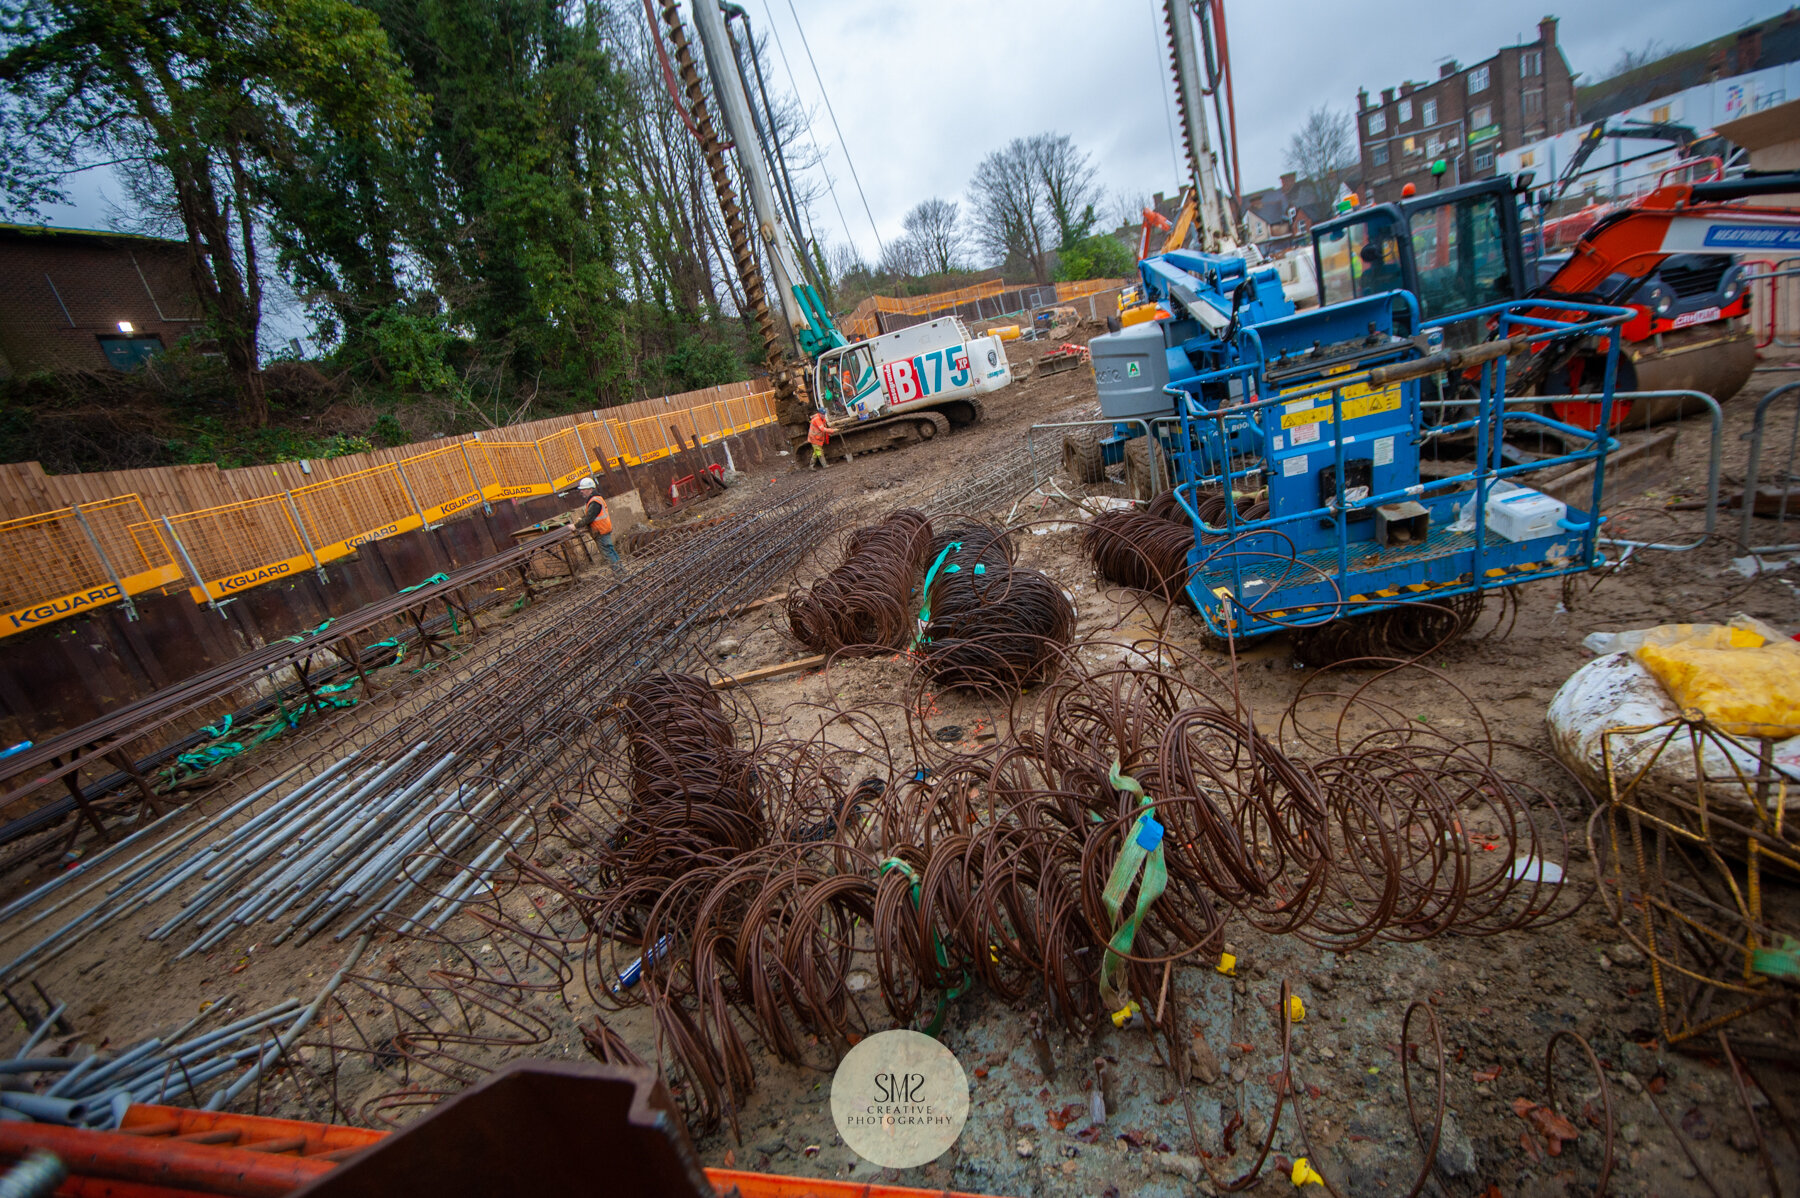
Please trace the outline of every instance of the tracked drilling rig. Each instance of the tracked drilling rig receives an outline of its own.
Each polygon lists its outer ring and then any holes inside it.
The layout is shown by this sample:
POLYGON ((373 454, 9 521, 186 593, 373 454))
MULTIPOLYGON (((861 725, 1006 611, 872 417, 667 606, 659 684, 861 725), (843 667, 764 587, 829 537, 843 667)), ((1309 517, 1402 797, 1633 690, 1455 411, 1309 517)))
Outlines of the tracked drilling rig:
POLYGON ((674 57, 671 76, 678 75, 692 130, 701 147, 729 234, 735 265, 777 395, 779 419, 791 447, 803 446, 813 411, 827 414, 838 447, 855 454, 933 438, 982 419, 981 396, 1011 383, 1011 370, 999 337, 974 337, 957 317, 946 317, 864 340, 850 341, 833 323, 793 231, 799 220, 793 196, 776 181, 786 175, 772 114, 752 101, 745 71, 746 55, 762 92, 747 15, 736 4, 694 0, 691 11, 713 98, 729 144, 722 141, 675 0, 663 0, 661 16, 674 57), (746 214, 724 158, 732 148, 751 206, 746 214), (734 20, 744 24, 748 50, 740 50, 729 25, 734 20), (764 280, 757 246, 768 260, 770 279, 764 280))

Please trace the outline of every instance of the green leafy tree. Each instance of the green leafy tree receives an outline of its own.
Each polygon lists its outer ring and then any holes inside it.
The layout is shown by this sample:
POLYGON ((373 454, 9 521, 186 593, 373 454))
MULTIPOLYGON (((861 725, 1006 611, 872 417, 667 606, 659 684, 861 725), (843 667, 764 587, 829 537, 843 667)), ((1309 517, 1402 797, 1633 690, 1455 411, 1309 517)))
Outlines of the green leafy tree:
POLYGON ((324 127, 376 141, 391 141, 405 132, 414 97, 380 27, 369 12, 345 0, 154 0, 138 4, 108 0, 0 0, 0 83, 31 161, 68 168, 105 156, 149 168, 184 232, 190 251, 190 273, 220 349, 254 418, 268 419, 256 347, 263 286, 256 227, 272 181, 308 166, 301 153, 311 131, 324 127))
POLYGON ((1135 252, 1109 233, 1087 235, 1060 253, 1056 277, 1058 281, 1076 281, 1099 278, 1123 278, 1133 275, 1136 269, 1135 252))
POLYGON ((620 259, 623 226, 632 220, 637 183, 621 164, 622 117, 631 100, 593 21, 552 0, 369 0, 430 108, 404 169, 410 210, 399 220, 455 324, 468 326, 487 357, 506 361, 517 374, 580 390, 586 402, 629 390, 620 259))

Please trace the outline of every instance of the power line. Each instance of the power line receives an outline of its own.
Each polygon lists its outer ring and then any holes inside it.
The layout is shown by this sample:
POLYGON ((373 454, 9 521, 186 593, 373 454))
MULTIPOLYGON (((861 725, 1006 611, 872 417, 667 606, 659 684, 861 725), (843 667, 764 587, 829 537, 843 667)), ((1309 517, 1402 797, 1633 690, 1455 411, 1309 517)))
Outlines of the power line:
MULTIPOLYGON (((854 239, 835 190, 835 183, 822 159, 818 166, 826 179, 828 191, 840 220, 840 224, 853 252, 860 258, 860 252, 856 250, 854 239)), ((777 24, 772 20, 772 11, 765 0, 765 13, 768 18, 767 25, 775 39, 782 62, 797 100, 799 95, 797 81, 785 52, 777 24)), ((798 105, 801 119, 805 126, 808 140, 816 144, 810 123, 810 116, 803 102, 798 105)))
POLYGON ((884 255, 885 250, 850 154, 825 88, 807 39, 792 0, 788 0, 788 6, 810 63, 821 95, 846 158, 846 163, 854 181, 876 240, 879 254, 884 255))

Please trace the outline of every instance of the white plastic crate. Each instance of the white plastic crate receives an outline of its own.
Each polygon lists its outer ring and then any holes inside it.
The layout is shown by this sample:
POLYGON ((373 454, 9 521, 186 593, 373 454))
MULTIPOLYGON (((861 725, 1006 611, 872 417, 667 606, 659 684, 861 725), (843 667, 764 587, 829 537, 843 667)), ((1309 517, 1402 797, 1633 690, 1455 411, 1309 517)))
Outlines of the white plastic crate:
POLYGON ((1566 504, 1540 492, 1504 481, 1495 482, 1489 494, 1485 509, 1487 527, 1508 541, 1517 542, 1555 534, 1568 513, 1566 504))

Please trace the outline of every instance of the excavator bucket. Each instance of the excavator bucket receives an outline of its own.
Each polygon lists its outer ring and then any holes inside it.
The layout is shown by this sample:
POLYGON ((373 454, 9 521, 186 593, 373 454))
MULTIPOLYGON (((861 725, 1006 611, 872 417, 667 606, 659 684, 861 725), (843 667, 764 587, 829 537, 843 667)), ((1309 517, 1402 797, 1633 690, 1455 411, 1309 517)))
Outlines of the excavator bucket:
MULTIPOLYGON (((1621 347, 1616 392, 1699 391, 1723 403, 1739 392, 1750 379, 1755 363, 1754 333, 1746 329, 1727 329, 1719 323, 1665 334, 1621 347)), ((1707 405, 1691 397, 1673 396, 1645 399, 1615 399, 1611 427, 1624 430, 1639 429, 1704 412, 1707 405)), ((1581 400, 1561 400, 1552 405, 1556 418, 1582 428, 1595 428, 1599 422, 1600 404, 1581 400)))
MULTIPOLYGON (((1703 392, 1722 403, 1736 395, 1750 379, 1755 363, 1754 335, 1748 328, 1730 329, 1714 324, 1670 333, 1628 346, 1629 371, 1622 369, 1618 389, 1640 391, 1690 390, 1703 392)), ((1704 406, 1689 399, 1636 400, 1626 427, 1639 427, 1699 411, 1704 406)))

